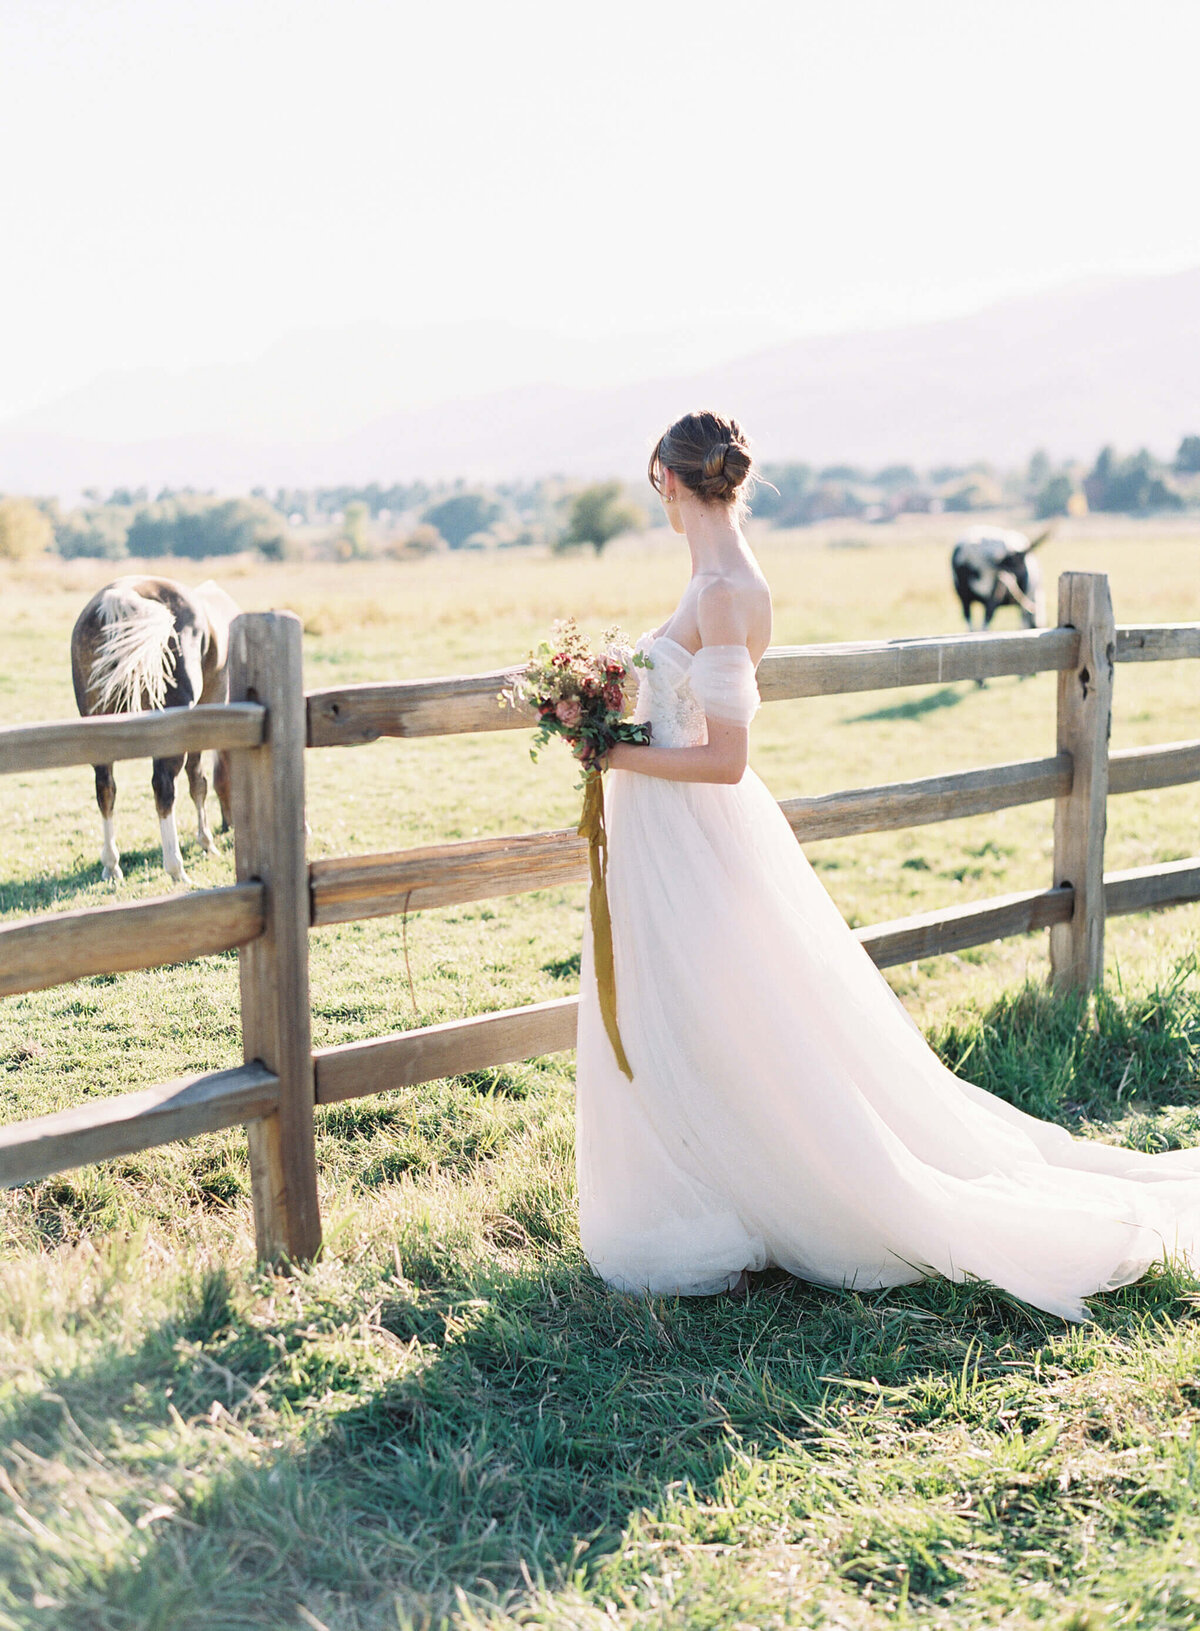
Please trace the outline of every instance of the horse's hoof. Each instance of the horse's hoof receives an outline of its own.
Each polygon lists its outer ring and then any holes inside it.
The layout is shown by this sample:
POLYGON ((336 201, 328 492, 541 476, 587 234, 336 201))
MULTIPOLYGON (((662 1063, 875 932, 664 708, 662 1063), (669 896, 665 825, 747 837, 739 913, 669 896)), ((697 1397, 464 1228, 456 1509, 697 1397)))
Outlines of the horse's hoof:
POLYGON ((190 886, 192 881, 184 869, 182 868, 176 871, 169 871, 168 875, 176 882, 183 885, 190 886))
POLYGON ((115 886, 124 882, 124 874, 119 864, 111 867, 105 866, 102 871, 102 881, 109 882, 115 886))

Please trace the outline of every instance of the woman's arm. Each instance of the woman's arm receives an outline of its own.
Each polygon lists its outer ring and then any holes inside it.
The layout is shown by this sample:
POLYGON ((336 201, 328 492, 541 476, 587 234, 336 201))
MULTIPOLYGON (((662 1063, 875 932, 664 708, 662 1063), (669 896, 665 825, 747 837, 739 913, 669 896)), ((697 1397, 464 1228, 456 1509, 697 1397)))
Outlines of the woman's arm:
POLYGON ((734 785, 742 779, 748 760, 748 728, 724 721, 708 720, 708 742, 704 745, 682 748, 668 748, 647 744, 619 743, 611 749, 605 760, 606 768, 626 770, 675 781, 734 785))
MULTIPOLYGON (((606 757, 606 768, 626 770, 674 781, 734 785, 740 781, 748 764, 748 726, 709 717, 707 721, 707 743, 696 747, 674 748, 618 743, 606 757)), ((715 583, 702 590, 697 603, 697 618, 702 645, 746 645, 749 622, 736 594, 724 583, 715 583)))

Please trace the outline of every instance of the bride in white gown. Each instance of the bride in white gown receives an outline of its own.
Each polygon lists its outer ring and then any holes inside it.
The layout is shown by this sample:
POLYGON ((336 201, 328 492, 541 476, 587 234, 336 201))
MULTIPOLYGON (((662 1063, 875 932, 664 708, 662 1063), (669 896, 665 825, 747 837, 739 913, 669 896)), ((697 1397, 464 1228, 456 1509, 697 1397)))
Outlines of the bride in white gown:
POLYGON ((613 1287, 636 1293, 706 1295, 739 1287, 745 1274, 774 1264, 810 1282, 867 1291, 939 1275, 987 1280, 1039 1308, 1077 1322, 1089 1319, 1083 1298, 1137 1280, 1151 1264, 1176 1254, 1200 1265, 1200 1150, 1149 1155, 1074 1137, 955 1077, 935 1056, 822 887, 771 794, 746 764, 749 724, 759 702, 754 670, 771 638, 770 591, 741 534, 738 489, 750 471, 750 454, 736 422, 706 412, 681 418, 658 443, 649 471, 676 531, 687 534, 694 574, 674 614, 638 644, 654 665, 643 674, 636 717, 653 722, 651 745, 615 747, 604 779, 619 1028, 633 1079, 619 1069, 601 1018, 589 936, 585 934, 577 1054, 577 1164, 582 1245, 594 1270, 613 1287))

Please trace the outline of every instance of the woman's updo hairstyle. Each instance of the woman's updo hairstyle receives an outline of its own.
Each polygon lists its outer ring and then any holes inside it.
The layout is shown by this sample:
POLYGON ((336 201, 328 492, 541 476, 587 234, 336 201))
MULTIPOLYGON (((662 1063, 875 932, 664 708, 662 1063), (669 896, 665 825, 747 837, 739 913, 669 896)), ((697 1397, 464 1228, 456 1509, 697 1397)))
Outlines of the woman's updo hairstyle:
POLYGON ((752 462, 748 442, 736 421, 710 411, 702 411, 682 416, 661 436, 650 457, 647 473, 651 484, 661 494, 663 469, 671 469, 689 490, 704 501, 731 504, 739 498, 739 489, 750 474, 752 462))

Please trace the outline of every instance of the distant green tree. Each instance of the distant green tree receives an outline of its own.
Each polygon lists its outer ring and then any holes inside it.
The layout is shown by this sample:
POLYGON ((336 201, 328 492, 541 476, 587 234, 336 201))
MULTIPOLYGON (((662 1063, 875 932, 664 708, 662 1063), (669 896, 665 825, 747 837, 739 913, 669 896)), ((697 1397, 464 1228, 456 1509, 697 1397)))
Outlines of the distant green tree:
POLYGON ((1183 437, 1174 461, 1174 468, 1177 473, 1184 474, 1200 473, 1200 435, 1188 435, 1183 437))
POLYGON ((360 499, 348 503, 344 511, 341 532, 336 545, 338 556, 343 559, 362 558, 370 554, 368 526, 369 514, 368 504, 360 499))
POLYGON ((621 484, 616 481, 589 485, 570 498, 567 523, 556 544, 559 550, 590 544, 599 555, 612 538, 637 527, 645 520, 640 511, 623 499, 621 484))
POLYGON ((28 498, 13 497, 0 499, 0 559, 20 560, 44 553, 53 545, 54 529, 51 520, 40 506, 28 498))
POLYGON ((461 548, 475 534, 486 530, 502 513, 502 506, 478 491, 457 493, 425 510, 421 517, 422 521, 434 527, 453 549, 461 548))
POLYGON ((130 526, 127 541, 129 555, 144 558, 167 556, 201 558, 255 551, 268 555, 283 553, 286 536, 286 524, 273 508, 261 500, 237 498, 223 500, 192 495, 178 497, 138 509, 130 526))
POLYGON ((1102 450, 1083 485, 1089 506, 1092 510, 1137 514, 1182 508, 1183 498, 1166 480, 1162 468, 1146 448, 1121 460, 1110 445, 1102 450))
POLYGON ((1036 519, 1046 519, 1068 514, 1068 508, 1074 489, 1071 478, 1061 473, 1050 477, 1037 492, 1034 501, 1036 519))
POLYGON ((761 466, 757 472, 758 478, 753 487, 752 508, 755 516, 769 521, 776 526, 795 525, 800 521, 805 500, 812 484, 812 469, 804 463, 772 463, 761 466))
POLYGON ((1040 494, 1050 481, 1053 469, 1049 455, 1043 448, 1032 453, 1027 469, 1025 481, 1025 491, 1030 494, 1040 494))
POLYGON ((918 474, 912 466, 905 464, 895 464, 885 467, 877 472, 874 478, 874 484, 889 490, 918 485, 918 474))
POLYGON ((122 559, 128 554, 127 541, 131 518, 130 510, 112 506, 97 506, 71 512, 55 526, 55 540, 58 553, 63 558, 86 557, 113 560, 122 559))

